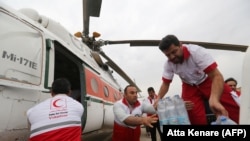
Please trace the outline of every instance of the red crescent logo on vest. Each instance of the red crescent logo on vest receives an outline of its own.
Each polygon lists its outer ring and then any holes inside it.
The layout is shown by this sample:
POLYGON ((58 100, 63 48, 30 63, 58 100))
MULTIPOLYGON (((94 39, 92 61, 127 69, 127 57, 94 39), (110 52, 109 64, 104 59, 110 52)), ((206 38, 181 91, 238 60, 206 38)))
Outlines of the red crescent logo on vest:
POLYGON ((63 106, 63 105, 59 103, 58 105, 58 102, 62 100, 61 99, 57 99, 53 102, 53 106, 58 108, 59 107, 63 106))

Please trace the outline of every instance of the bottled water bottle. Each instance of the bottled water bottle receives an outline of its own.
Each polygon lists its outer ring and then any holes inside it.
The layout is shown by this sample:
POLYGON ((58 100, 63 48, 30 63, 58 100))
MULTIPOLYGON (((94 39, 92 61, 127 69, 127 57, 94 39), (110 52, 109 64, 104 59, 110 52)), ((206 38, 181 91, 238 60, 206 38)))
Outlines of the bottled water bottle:
POLYGON ((216 121, 212 122, 211 121, 211 125, 218 125, 216 121))
POLYGON ((175 107, 174 101, 169 97, 167 97, 166 100, 166 112, 167 120, 169 125, 176 125, 178 124, 177 119, 177 113, 175 107))
POLYGON ((163 125, 167 125, 166 109, 165 99, 159 99, 157 107, 157 112, 159 119, 160 126, 162 133, 163 131, 163 125))
POLYGON ((190 125, 190 121, 188 115, 185 104, 182 98, 178 95, 174 95, 173 99, 174 101, 175 106, 177 115, 177 118, 178 124, 183 125, 190 125))
POLYGON ((219 116, 216 122, 218 125, 236 125, 238 124, 229 118, 225 116, 219 116))

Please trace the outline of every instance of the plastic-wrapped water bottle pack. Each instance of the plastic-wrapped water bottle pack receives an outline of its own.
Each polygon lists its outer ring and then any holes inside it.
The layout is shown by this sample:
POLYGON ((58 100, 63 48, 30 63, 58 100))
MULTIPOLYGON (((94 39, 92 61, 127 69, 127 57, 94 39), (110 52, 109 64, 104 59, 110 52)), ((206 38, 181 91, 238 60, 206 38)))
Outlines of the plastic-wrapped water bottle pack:
POLYGON ((160 123, 161 127, 163 125, 190 125, 189 117, 188 116, 184 101, 183 100, 179 95, 175 95, 172 97, 167 97, 159 100, 158 103, 157 110, 159 118, 160 123))

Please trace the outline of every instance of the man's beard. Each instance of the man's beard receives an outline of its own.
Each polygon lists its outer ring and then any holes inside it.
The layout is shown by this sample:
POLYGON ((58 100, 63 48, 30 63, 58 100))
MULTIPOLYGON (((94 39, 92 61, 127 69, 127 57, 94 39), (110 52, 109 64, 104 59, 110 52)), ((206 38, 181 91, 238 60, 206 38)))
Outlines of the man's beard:
POLYGON ((172 63, 177 64, 181 64, 183 62, 183 58, 181 57, 176 56, 175 58, 171 60, 172 63))

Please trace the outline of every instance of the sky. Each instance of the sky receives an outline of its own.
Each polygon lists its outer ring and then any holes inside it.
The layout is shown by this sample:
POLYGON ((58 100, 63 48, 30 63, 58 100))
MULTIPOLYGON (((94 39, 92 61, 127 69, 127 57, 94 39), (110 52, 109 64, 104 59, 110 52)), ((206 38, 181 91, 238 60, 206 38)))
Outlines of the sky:
MULTIPOLYGON (((96 31, 102 35, 97 39, 110 40, 125 40, 150 39, 159 40, 168 34, 174 34, 181 40, 192 41, 211 42, 233 44, 250 45, 250 15, 250 1, 248 0, 158 0, 103 0, 101 10, 100 17, 94 17, 90 19, 90 33, 96 31)), ((147 88, 151 86, 158 92, 162 81, 161 78, 163 69, 163 65, 166 60, 166 58, 156 45, 156 47, 131 47, 126 43, 121 45, 110 45, 102 47, 103 51, 127 73, 136 83, 142 90, 141 95, 147 96, 147 88)), ((83 30, 82 9, 82 0, 72 0, 68 1, 56 0, 0 0, 14 9, 27 8, 32 8, 38 11, 39 14, 50 18, 58 22, 66 28, 70 33, 74 34, 75 32, 83 30)), ((218 64, 219 68, 225 79, 229 77, 234 77, 238 82, 238 86, 241 86, 242 70, 244 52, 214 50, 207 50, 214 58, 218 64)), ((175 76, 167 95, 181 94, 181 82, 178 76, 175 76)), ((118 76, 114 74, 117 79, 123 88, 128 84, 118 76)))

